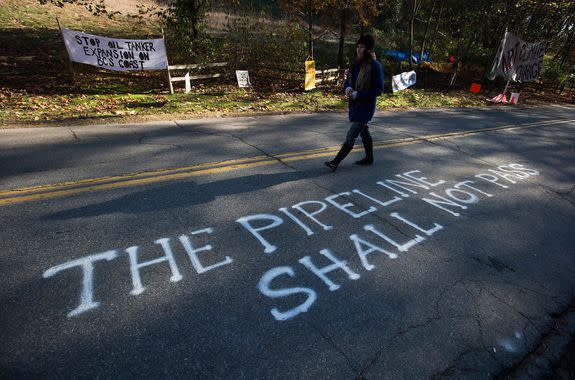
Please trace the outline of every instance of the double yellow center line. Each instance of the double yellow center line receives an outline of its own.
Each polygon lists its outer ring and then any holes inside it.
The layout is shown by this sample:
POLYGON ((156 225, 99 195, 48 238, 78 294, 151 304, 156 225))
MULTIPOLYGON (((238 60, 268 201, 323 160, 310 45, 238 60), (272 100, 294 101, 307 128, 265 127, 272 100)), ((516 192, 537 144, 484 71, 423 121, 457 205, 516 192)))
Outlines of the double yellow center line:
MULTIPOLYGON (((85 193, 115 189, 147 184, 184 179, 192 177, 271 165, 283 162, 297 161, 332 156, 341 146, 328 147, 287 153, 270 156, 263 155, 245 158, 166 169, 138 172, 114 176, 110 176, 14 189, 0 192, 0 206, 32 201, 42 200, 85 193)), ((517 125, 511 125, 430 135, 418 136, 375 142, 373 147, 377 149, 414 144, 427 141, 468 136, 493 131, 535 127, 568 123, 573 123, 575 119, 564 120, 564 119, 517 125)), ((359 147, 353 150, 360 150, 363 148, 359 147)))

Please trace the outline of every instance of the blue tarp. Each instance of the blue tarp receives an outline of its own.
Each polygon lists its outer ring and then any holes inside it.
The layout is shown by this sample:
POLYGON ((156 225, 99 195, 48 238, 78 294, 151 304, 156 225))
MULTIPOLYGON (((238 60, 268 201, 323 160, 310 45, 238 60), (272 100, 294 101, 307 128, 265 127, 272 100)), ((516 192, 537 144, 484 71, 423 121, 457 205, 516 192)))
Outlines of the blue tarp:
MULTIPOLYGON (((408 52, 399 51, 395 50, 388 50, 384 51, 384 55, 385 55, 397 61, 397 62, 408 61, 408 52)), ((432 62, 432 60, 429 56, 429 52, 424 52, 423 55, 423 61, 426 62, 432 62)), ((415 53, 413 54, 412 55, 412 59, 414 63, 418 63, 420 58, 420 53, 415 53)))

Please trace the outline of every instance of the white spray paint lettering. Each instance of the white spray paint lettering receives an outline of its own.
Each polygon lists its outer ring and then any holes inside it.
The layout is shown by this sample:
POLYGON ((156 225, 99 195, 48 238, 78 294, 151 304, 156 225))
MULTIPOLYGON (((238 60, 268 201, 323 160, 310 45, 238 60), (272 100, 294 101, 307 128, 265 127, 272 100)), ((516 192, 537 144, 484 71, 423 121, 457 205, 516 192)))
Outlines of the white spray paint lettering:
MULTIPOLYGON (((379 187, 393 194, 375 194, 356 189, 327 196, 323 201, 311 200, 300 202, 290 207, 282 207, 277 209, 282 217, 268 212, 241 217, 236 220, 262 247, 265 254, 278 253, 279 244, 293 239, 293 231, 283 240, 281 235, 285 226, 284 219, 293 223, 308 237, 333 230, 335 222, 341 222, 340 213, 356 220, 378 212, 381 207, 397 206, 406 198, 427 191, 421 198, 423 202, 455 217, 461 216, 460 212, 486 198, 493 198, 492 190, 484 187, 507 189, 521 180, 541 174, 540 172, 517 163, 509 163, 473 176, 480 182, 469 180, 460 181, 442 191, 435 188, 446 183, 444 179, 430 180, 415 169, 394 176, 398 179, 386 179, 375 182, 379 187)), ((415 232, 411 235, 401 232, 405 240, 391 237, 400 229, 389 232, 373 224, 365 224, 362 231, 369 233, 369 237, 356 233, 348 235, 363 270, 370 271, 376 268, 373 261, 380 257, 394 260, 443 229, 441 224, 434 222, 426 226, 418 223, 395 211, 387 215, 415 232)), ((273 287, 272 282, 298 281, 294 267, 284 266, 270 269, 261 276, 257 288, 261 294, 273 300, 282 299, 289 304, 295 294, 300 303, 302 294, 306 296, 304 303, 280 309, 276 305, 269 310, 277 321, 285 321, 308 311, 318 298, 318 291, 309 286, 273 287)), ((94 271, 96 262, 115 260, 119 255, 117 250, 110 250, 57 265, 45 271, 42 277, 49 278, 63 271, 77 267, 82 269, 80 304, 68 313, 68 317, 73 317, 100 306, 100 302, 94 300, 94 271)), ((348 280, 357 280, 361 278, 360 274, 353 270, 349 261, 338 257, 330 249, 320 249, 318 258, 307 255, 298 260, 299 265, 323 282, 331 293, 338 290, 343 286, 334 280, 334 276, 347 275, 348 280), (327 259, 330 263, 322 267, 319 263, 327 259)), ((163 256, 147 261, 140 262, 140 246, 132 246, 126 249, 133 288, 130 293, 135 296, 145 292, 141 273, 145 268, 162 264, 168 266, 171 272, 170 282, 178 282, 183 279, 168 237, 153 241, 163 250, 163 256)), ((190 233, 180 235, 178 239, 197 274, 203 274, 222 267, 231 265, 234 261, 229 255, 220 259, 213 257, 213 247, 209 243, 197 248, 191 238, 198 235, 209 236, 215 233, 213 228, 203 228, 190 233)))
MULTIPOLYGON (((45 271, 43 275, 44 278, 49 278, 64 270, 76 267, 82 268, 82 288, 80 296, 80 305, 68 313, 68 317, 73 317, 100 306, 100 302, 94 301, 94 263, 103 260, 110 261, 115 259, 119 256, 117 250, 114 250, 87 256, 55 266, 45 271)), ((164 253, 162 257, 143 262, 139 262, 139 246, 131 246, 125 250, 129 257, 130 271, 133 288, 129 293, 135 296, 142 294, 146 289, 142 282, 140 270, 146 267, 167 262, 172 274, 170 278, 170 282, 178 282, 183 279, 176 262, 174 254, 171 247, 169 238, 164 238, 154 241, 155 244, 160 245, 164 253)), ((224 260, 211 265, 204 266, 198 257, 198 253, 212 250, 212 246, 208 245, 195 249, 192 245, 190 238, 182 234, 179 238, 194 268, 198 274, 201 274, 225 265, 231 264, 234 261, 228 255, 224 260)), ((204 233, 212 234, 213 228, 207 228, 192 232, 193 235, 204 233)))
POLYGON ((138 295, 144 292, 145 288, 142 284, 140 273, 140 269, 146 267, 162 263, 167 261, 172 273, 170 280, 172 282, 179 282, 183 277, 180 273, 171 248, 170 243, 170 239, 165 238, 154 241, 156 242, 153 243, 161 245, 165 255, 159 258, 141 263, 138 262, 138 254, 139 246, 133 246, 126 249, 130 259, 130 269, 132 277, 133 287, 132 291, 130 293, 133 295, 138 295))
POLYGON ((114 250, 88 256, 52 267, 44 272, 43 277, 48 278, 53 276, 61 271, 76 267, 81 267, 83 272, 82 282, 83 284, 80 299, 80 303, 78 307, 68 313, 67 317, 73 317, 92 309, 99 307, 100 303, 95 301, 93 297, 93 281, 94 263, 98 261, 105 260, 109 261, 114 259, 118 256, 117 251, 114 250))

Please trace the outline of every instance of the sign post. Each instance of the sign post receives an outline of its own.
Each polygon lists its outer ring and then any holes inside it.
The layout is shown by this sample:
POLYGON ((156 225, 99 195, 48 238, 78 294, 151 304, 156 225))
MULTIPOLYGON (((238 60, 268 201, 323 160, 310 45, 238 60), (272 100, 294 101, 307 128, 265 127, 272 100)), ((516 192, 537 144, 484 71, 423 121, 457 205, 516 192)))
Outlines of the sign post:
MULTIPOLYGON (((168 84, 169 86, 170 94, 174 94, 174 92, 171 75, 170 73, 170 69, 168 61, 167 54, 166 55, 166 65, 168 84)), ((165 44, 165 38, 164 29, 162 27, 161 31, 162 33, 162 38, 164 41, 164 46, 165 44)))
POLYGON ((187 95, 190 91, 191 93, 191 85, 189 72, 187 72, 184 77, 185 85, 185 92, 187 95))
MULTIPOLYGON (((68 59, 68 67, 72 76, 72 82, 74 83, 76 82, 76 78, 74 69, 72 63, 72 61, 67 49, 66 50, 66 55, 68 59)), ((62 32, 62 28, 60 22, 58 18, 56 18, 57 23, 59 28, 60 33, 65 43, 65 38, 62 32)))

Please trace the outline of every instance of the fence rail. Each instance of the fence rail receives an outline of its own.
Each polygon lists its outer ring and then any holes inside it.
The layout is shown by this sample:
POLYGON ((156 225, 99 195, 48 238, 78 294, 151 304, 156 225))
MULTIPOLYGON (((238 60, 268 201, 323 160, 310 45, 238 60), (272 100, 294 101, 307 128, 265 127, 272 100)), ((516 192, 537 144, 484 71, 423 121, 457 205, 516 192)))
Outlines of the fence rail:
POLYGON ((341 72, 342 70, 335 68, 335 69, 316 70, 316 83, 317 84, 329 81, 337 81, 340 77, 341 72), (317 79, 317 78, 318 73, 323 78, 317 79), (336 74, 334 75, 333 75, 325 77, 326 75, 334 73, 336 74))
POLYGON ((202 74, 200 75, 189 75, 189 70, 200 70, 208 68, 220 68, 228 66, 228 62, 220 62, 218 63, 190 64, 168 65, 167 73, 168 81, 170 92, 172 95, 174 92, 173 83, 175 82, 190 81, 204 79, 220 78, 226 76, 227 73, 202 74), (171 71, 183 71, 188 69, 187 75, 185 76, 172 77, 171 71))
POLYGON ((171 70, 184 70, 208 68, 219 67, 224 67, 228 65, 228 62, 223 62, 219 63, 215 63, 197 64, 188 64, 174 65, 170 65, 167 67, 171 70))
MULTIPOLYGON (((169 65, 167 70, 168 74, 168 80, 171 94, 174 93, 173 83, 189 80, 189 81, 227 77, 232 75, 232 71, 227 70, 230 66, 230 62, 217 62, 219 63, 185 64, 169 65), (209 74, 205 74, 191 75, 190 70, 198 71, 206 69, 216 69, 220 72, 209 74), (187 76, 172 76, 173 71, 178 72, 183 72, 187 71, 187 76)), ((303 86, 305 74, 305 70, 296 70, 288 68, 262 65, 259 65, 252 69, 251 77, 272 80, 278 80, 290 82, 296 82, 301 81, 303 86), (270 75, 271 72, 295 74, 299 78, 295 78, 294 75, 281 77, 270 75)), ((316 85, 325 84, 329 82, 335 82, 341 78, 342 70, 335 68, 330 69, 316 70, 316 85)))

